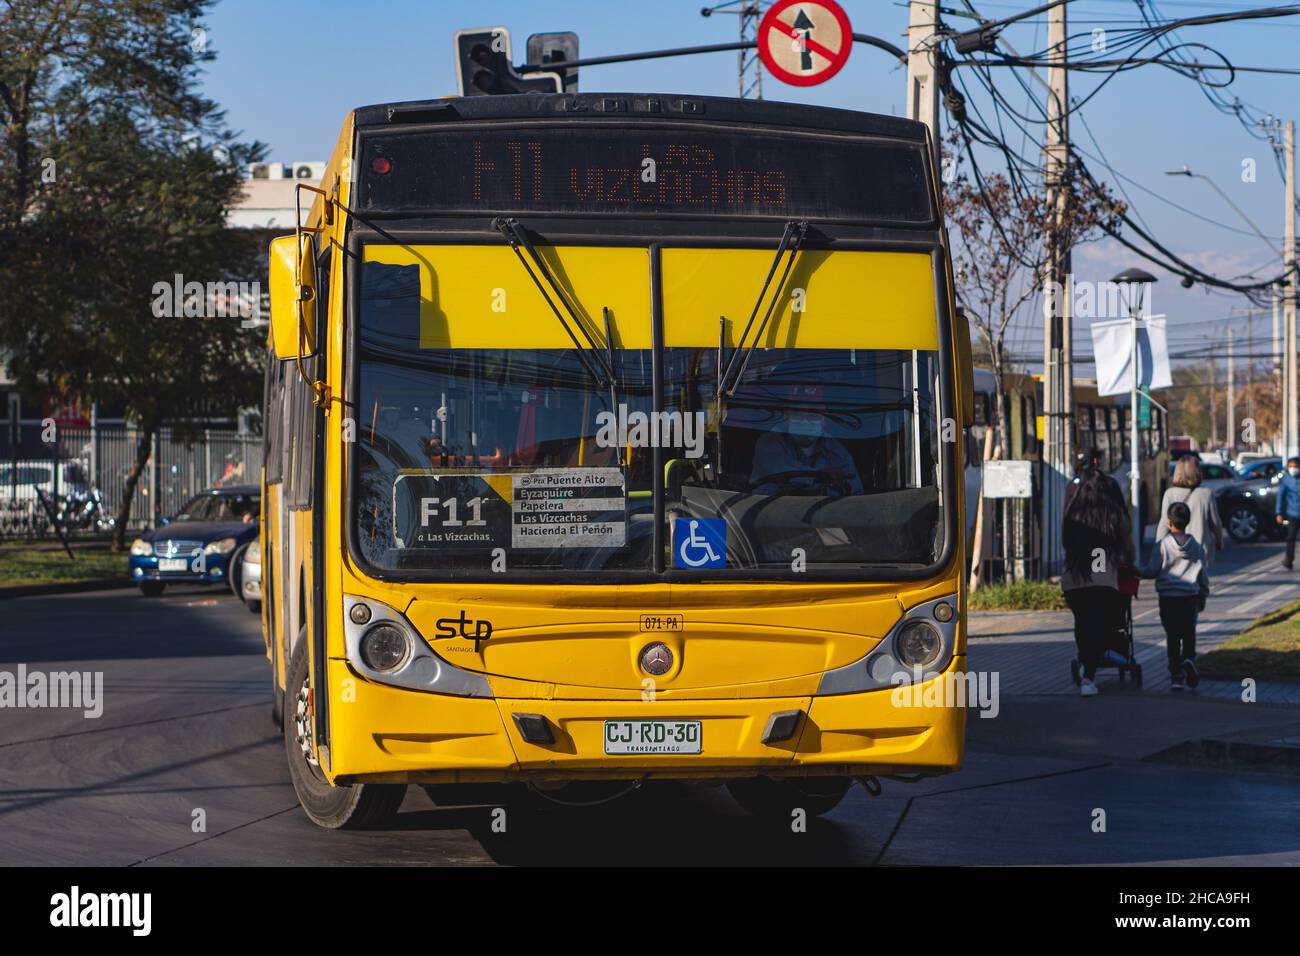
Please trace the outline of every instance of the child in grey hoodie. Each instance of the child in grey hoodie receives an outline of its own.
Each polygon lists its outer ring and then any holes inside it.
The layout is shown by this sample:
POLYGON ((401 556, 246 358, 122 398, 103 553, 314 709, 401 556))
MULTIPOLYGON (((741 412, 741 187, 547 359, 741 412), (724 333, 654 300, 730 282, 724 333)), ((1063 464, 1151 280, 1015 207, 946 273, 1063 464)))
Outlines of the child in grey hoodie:
POLYGON ((1199 683, 1199 675, 1195 665, 1195 638, 1198 613, 1204 609, 1209 592, 1208 577, 1204 567, 1204 552, 1196 538, 1185 532, 1192 517, 1189 508, 1184 502, 1174 502, 1168 507, 1167 518, 1170 534, 1158 542, 1141 571, 1142 577, 1155 578, 1161 621, 1166 632, 1168 657, 1172 691, 1181 691, 1184 685, 1193 688, 1199 683))

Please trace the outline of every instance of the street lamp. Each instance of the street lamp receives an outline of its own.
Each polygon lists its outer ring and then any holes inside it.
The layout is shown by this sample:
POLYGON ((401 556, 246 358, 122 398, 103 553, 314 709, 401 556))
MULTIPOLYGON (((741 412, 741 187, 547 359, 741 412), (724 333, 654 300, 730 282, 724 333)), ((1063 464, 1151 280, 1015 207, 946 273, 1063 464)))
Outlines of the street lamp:
POLYGON ((1182 168, 1166 170, 1165 175, 1180 175, 1203 180, 1211 186, 1237 213, 1251 228, 1255 233, 1280 255, 1281 251, 1274 241, 1264 234, 1259 228, 1235 202, 1211 179, 1205 175, 1194 172, 1185 164, 1182 168))
POLYGON ((1140 482, 1139 477, 1138 401, 1139 374, 1138 326, 1145 287, 1157 281, 1156 277, 1141 269, 1131 267, 1116 275, 1111 281, 1120 286, 1129 288, 1130 336, 1131 399, 1130 422, 1130 473, 1129 477, 1131 520, 1134 542, 1135 560, 1140 560, 1143 530, 1140 518, 1139 495, 1140 482))

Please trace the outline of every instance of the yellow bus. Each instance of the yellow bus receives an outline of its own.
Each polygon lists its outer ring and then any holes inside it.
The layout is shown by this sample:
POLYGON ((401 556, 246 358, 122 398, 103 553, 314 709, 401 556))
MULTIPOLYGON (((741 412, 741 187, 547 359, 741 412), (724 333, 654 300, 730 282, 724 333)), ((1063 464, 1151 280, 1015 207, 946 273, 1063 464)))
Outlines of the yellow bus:
POLYGON ((857 781, 910 780, 959 768, 964 749, 963 431, 972 413, 969 332, 955 321, 949 264, 927 129, 908 120, 823 108, 681 95, 549 94, 445 99, 364 107, 348 115, 322 183, 295 234, 272 241, 263 523, 264 631, 292 780, 306 813, 322 827, 377 826, 394 815, 410 783, 442 796, 466 785, 507 784, 560 800, 672 778, 725 785, 754 813, 825 812, 857 781))

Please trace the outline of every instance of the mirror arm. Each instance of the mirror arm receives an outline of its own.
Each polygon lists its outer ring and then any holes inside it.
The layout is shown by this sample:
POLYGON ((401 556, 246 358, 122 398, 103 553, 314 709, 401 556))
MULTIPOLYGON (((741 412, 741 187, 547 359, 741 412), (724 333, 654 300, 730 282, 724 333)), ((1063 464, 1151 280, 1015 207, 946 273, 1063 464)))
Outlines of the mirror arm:
POLYGON ((308 227, 302 225, 301 214, 301 193, 304 189, 319 195, 324 198, 324 218, 326 223, 333 223, 333 204, 335 200, 324 190, 305 183, 295 183, 295 286, 298 296, 298 354, 296 358, 296 366, 301 379, 311 388, 313 405, 317 407, 327 407, 330 400, 328 385, 322 380, 316 380, 306 374, 302 362, 302 355, 306 342, 306 331, 302 318, 302 303, 312 299, 314 290, 304 289, 301 279, 302 241, 303 233, 318 234, 324 232, 324 226, 308 227))

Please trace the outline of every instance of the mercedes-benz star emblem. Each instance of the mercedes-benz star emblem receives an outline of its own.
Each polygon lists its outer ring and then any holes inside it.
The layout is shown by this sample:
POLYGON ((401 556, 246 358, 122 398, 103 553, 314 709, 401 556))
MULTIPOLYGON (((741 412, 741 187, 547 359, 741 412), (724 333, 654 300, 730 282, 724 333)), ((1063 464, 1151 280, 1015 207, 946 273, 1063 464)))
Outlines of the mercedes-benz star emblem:
POLYGON ((640 657, 640 665, 645 672, 655 676, 661 676, 669 671, 673 664, 673 655, 670 649, 663 643, 655 643, 644 648, 640 657))

